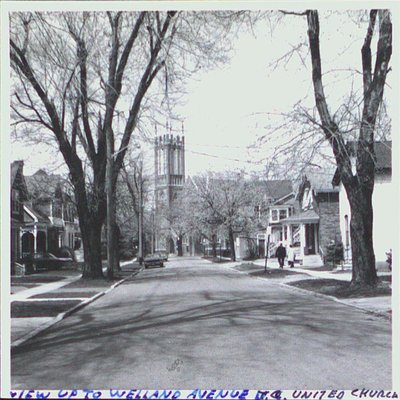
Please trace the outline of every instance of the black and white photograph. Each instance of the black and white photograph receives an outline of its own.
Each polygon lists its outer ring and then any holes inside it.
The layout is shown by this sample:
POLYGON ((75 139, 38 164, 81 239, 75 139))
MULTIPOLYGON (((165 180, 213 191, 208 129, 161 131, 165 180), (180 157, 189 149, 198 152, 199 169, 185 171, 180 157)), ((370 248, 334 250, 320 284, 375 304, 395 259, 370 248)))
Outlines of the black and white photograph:
POLYGON ((400 397, 399 288, 399 104, 399 2, 234 2, 170 1, 3 1, 1 12, 1 398, 270 399, 312 398, 317 399, 396 398, 400 397))

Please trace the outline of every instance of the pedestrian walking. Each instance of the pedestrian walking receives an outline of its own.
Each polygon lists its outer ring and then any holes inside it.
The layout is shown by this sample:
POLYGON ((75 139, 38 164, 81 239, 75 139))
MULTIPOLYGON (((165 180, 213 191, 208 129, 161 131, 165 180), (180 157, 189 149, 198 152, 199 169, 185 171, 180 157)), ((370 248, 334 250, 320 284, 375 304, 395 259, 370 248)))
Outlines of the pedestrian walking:
POLYGON ((276 251, 276 256, 278 260, 280 268, 283 268, 284 264, 284 262, 286 255, 286 249, 287 248, 283 247, 282 243, 280 243, 276 251))
POLYGON ((288 264, 292 269, 294 266, 295 258, 295 254, 294 249, 292 243, 289 247, 288 252, 288 264))

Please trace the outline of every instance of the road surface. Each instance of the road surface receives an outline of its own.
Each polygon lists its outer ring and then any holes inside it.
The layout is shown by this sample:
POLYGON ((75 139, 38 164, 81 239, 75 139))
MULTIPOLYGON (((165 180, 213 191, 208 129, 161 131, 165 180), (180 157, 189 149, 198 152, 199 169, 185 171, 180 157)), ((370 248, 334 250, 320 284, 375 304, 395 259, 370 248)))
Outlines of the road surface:
POLYGON ((128 389, 132 388, 155 389, 177 388, 182 389, 202 388, 295 389, 343 389, 366 388, 391 389, 391 322, 353 308, 328 300, 290 290, 266 280, 259 279, 234 271, 223 265, 215 265, 203 260, 186 258, 169 261, 165 267, 146 270, 80 311, 57 324, 19 349, 12 357, 12 388, 17 389, 128 389))

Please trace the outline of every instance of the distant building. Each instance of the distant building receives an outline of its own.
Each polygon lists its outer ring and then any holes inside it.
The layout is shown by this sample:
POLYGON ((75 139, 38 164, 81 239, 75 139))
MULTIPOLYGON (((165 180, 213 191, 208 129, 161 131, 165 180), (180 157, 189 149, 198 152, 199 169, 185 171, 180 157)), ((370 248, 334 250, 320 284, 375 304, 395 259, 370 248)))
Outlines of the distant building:
MULTIPOLYGON (((395 248, 395 222, 393 218, 394 211, 398 209, 398 205, 396 199, 395 189, 392 180, 392 141, 382 141, 376 142, 374 148, 376 157, 375 174, 375 184, 372 198, 373 208, 373 244, 377 263, 386 261, 386 252, 395 248)), ((350 208, 346 193, 340 178, 338 170, 337 169, 332 182, 340 192, 339 196, 340 208, 340 220, 341 234, 344 247, 345 261, 350 262, 352 257, 351 249, 350 226, 351 215, 350 208)), ((349 142, 348 148, 352 157, 352 165, 355 169, 356 142, 349 142)))
MULTIPOLYGON (((175 212, 179 212, 179 206, 178 197, 184 186, 185 182, 185 145, 184 136, 173 136, 171 133, 155 138, 154 152, 155 150, 155 225, 157 228, 155 234, 155 250, 165 250, 170 253, 175 253, 177 249, 177 243, 179 238, 173 230, 167 216, 175 212)), ((184 250, 188 251, 188 241, 182 244, 184 250)))

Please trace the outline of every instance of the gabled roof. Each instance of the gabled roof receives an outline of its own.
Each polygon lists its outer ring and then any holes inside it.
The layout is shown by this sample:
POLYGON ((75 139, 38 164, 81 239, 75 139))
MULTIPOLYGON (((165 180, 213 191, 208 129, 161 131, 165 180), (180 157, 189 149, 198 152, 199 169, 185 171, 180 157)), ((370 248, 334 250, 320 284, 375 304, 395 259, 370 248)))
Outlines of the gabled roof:
POLYGON ((332 178, 334 175, 336 167, 332 165, 332 166, 329 165, 317 170, 309 170, 307 173, 307 177, 311 184, 312 189, 316 192, 328 192, 337 191, 337 189, 333 187, 332 182, 332 178))
POLYGON ((298 189, 297 198, 302 195, 302 193, 307 185, 309 184, 311 188, 315 193, 338 192, 339 190, 338 188, 333 186, 332 182, 335 172, 335 166, 329 164, 322 167, 308 167, 305 171, 303 176, 303 180, 298 189))
POLYGON ((292 193, 293 191, 293 186, 291 181, 289 180, 267 180, 269 181, 265 181, 266 190, 267 194, 275 200, 281 199, 282 198, 292 193))
POLYGON ((35 219, 39 222, 50 223, 50 222, 49 218, 33 207, 31 207, 26 204, 24 204, 24 210, 27 214, 35 219))
POLYGON ((267 197, 271 198, 274 202, 281 199, 284 200, 285 197, 290 195, 293 191, 292 181, 288 180, 253 180, 250 184, 256 187, 266 194, 267 197))

